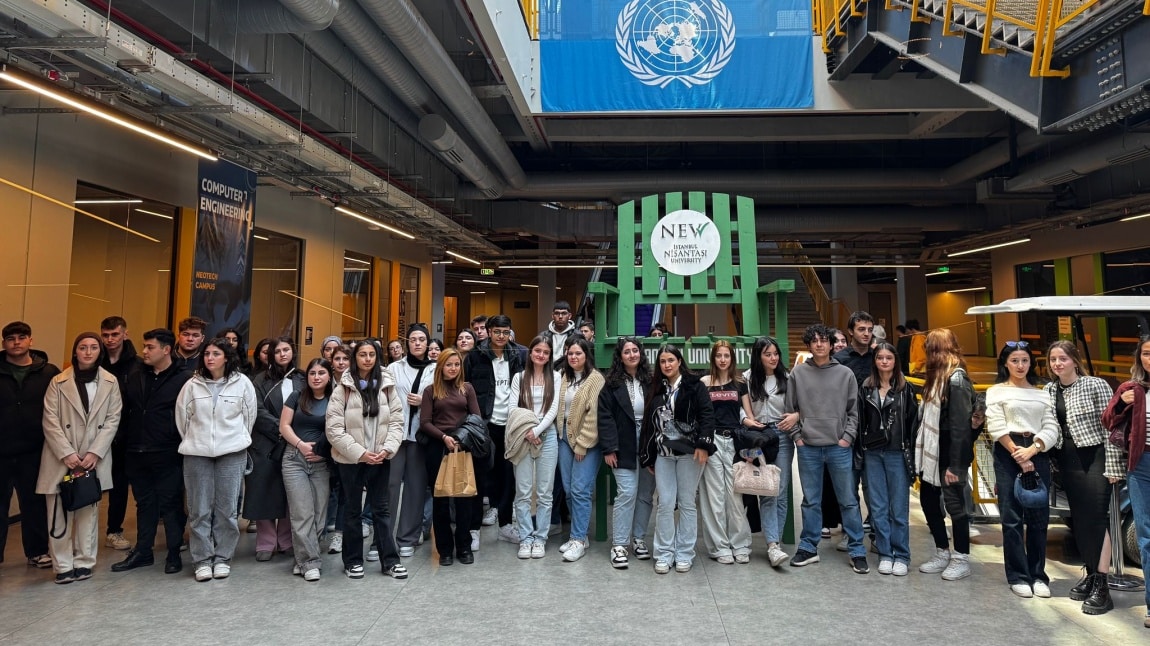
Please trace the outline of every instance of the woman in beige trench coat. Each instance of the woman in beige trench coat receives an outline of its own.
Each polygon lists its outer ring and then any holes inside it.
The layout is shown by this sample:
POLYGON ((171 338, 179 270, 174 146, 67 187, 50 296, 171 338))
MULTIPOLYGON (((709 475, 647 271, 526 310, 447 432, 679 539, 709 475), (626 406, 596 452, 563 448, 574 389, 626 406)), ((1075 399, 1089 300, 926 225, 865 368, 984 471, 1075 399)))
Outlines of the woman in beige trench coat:
POLYGON ((110 447, 120 421, 122 401, 118 383, 114 375, 99 367, 102 347, 96 333, 86 332, 79 335, 73 345, 72 365, 52 380, 45 395, 43 425, 45 440, 36 492, 45 495, 50 527, 49 553, 52 557, 56 583, 61 584, 91 578, 98 545, 98 502, 73 512, 65 512, 58 502, 58 487, 65 475, 77 470, 95 470, 103 490, 110 489, 112 484, 110 447))

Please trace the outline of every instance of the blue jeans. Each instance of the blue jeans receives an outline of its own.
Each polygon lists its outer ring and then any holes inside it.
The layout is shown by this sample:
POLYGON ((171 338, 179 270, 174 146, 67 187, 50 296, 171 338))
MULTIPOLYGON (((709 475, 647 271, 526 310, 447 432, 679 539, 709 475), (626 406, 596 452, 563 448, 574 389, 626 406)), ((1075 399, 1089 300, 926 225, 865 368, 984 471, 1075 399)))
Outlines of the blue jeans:
POLYGON ((909 564, 909 477, 905 459, 901 449, 889 450, 867 450, 864 455, 864 472, 868 483, 867 496, 872 524, 875 534, 875 545, 881 558, 909 564))
POLYGON ((588 532, 592 507, 592 498, 596 479, 601 460, 601 449, 597 446, 589 448, 582 460, 576 460, 574 452, 565 438, 560 438, 558 442, 559 446, 559 462, 561 475, 571 516, 571 527, 570 536, 571 540, 586 541, 588 532))
MULTIPOLYGON (((1134 522, 1141 560, 1144 579, 1150 581, 1150 452, 1146 452, 1139 460, 1134 469, 1127 474, 1127 480, 1134 522)), ((1146 593, 1147 612, 1150 613, 1150 586, 1146 593)))
POLYGON ((626 469, 618 468, 613 470, 617 486, 617 493, 614 503, 612 519, 612 545, 629 547, 632 539, 645 539, 652 510, 652 498, 655 484, 654 475, 645 468, 640 467, 636 469, 626 469))
POLYGON ((866 553, 863 538, 862 524, 858 501, 854 493, 853 448, 836 445, 826 446, 797 446, 800 481, 803 493, 802 512, 803 527, 798 548, 815 554, 821 537, 822 519, 822 493, 824 464, 831 479, 841 512, 844 531, 848 539, 848 550, 851 558, 865 557, 866 553))
POLYGON ((780 468, 780 482, 779 495, 775 497, 759 497, 759 507, 763 534, 768 544, 782 542, 782 532, 786 522, 790 498, 789 488, 792 472, 792 466, 795 450, 795 445, 789 434, 782 431, 776 431, 779 439, 779 450, 774 464, 780 468))
MULTIPOLYGON (((1037 580, 1049 583, 1049 578, 1045 572, 1047 532, 1049 520, 1049 508, 1035 509, 1024 509, 1014 494, 1014 485, 1021 468, 1002 445, 996 442, 994 446, 994 467, 1003 538, 1004 563, 1007 581, 1011 585, 1023 583, 1030 584, 1037 580)), ((1051 471, 1049 455, 1039 452, 1032 460, 1038 473, 1048 490, 1051 485, 1051 471)))
POLYGON ((668 563, 693 563, 698 532, 696 509, 696 495, 704 467, 694 460, 693 454, 670 456, 658 456, 655 467, 655 483, 659 495, 653 547, 655 560, 668 563), (675 508, 678 504, 679 520, 675 524, 675 508))
POLYGON ((533 541, 542 544, 547 541, 553 502, 552 495, 558 455, 558 446, 555 430, 549 429, 542 434, 539 458, 533 458, 528 451, 519 463, 514 465, 514 473, 516 485, 516 494, 514 505, 516 514, 517 530, 521 543, 533 541), (536 511, 537 521, 533 523, 531 511, 531 502, 533 492, 536 498, 536 511))

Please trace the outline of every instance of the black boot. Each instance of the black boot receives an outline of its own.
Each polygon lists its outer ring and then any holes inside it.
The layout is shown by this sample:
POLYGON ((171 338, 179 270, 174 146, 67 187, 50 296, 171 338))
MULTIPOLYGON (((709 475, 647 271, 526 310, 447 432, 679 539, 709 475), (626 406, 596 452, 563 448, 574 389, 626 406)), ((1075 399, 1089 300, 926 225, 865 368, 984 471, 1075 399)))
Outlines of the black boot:
POLYGON ((1082 603, 1082 610, 1085 614, 1092 615, 1099 615, 1107 613, 1115 607, 1111 598, 1108 582, 1108 575, 1104 573, 1098 573, 1094 575, 1095 579, 1095 585, 1087 599, 1082 603))
POLYGON ((1069 592, 1069 598, 1074 601, 1085 601, 1089 596, 1094 584, 1094 575, 1084 569, 1085 573, 1083 577, 1069 592))

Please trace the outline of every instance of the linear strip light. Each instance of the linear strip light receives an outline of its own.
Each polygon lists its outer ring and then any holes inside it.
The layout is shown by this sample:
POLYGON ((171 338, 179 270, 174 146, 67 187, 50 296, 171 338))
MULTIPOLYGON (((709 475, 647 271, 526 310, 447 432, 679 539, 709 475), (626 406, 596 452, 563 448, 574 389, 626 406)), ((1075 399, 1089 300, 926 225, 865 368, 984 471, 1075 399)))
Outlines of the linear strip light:
POLYGON ((82 298, 96 301, 105 303, 109 303, 112 301, 105 299, 100 298, 93 296, 87 295, 76 292, 72 292, 71 295, 82 298))
POLYGON ((357 322, 362 322, 362 319, 350 315, 317 302, 304 298, 293 292, 288 290, 277 290, 281 293, 304 302, 321 308, 357 322))
POLYGON ((475 265, 481 265, 482 263, 476 260, 470 258, 461 254, 449 250, 445 250, 445 253, 459 259, 475 265))
POLYGON ((397 235, 404 237, 411 240, 415 239, 414 235, 408 233, 388 225, 380 220, 366 216, 357 212, 342 206, 338 205, 334 207, 336 211, 360 220, 373 226, 379 227, 397 235))
MULTIPOLYGON (((823 264, 758 264, 758 268, 856 268, 895 269, 903 268, 910 269, 919 268, 920 264, 838 264, 827 263, 823 264)), ((504 265, 499 268, 506 270, 524 269, 572 269, 617 268, 617 264, 606 264, 564 265, 504 265)), ((635 269, 641 269, 643 265, 635 265, 635 269)))
POLYGON ((947 254, 947 257, 953 257, 965 255, 982 252, 1004 247, 1027 243, 1031 241, 1031 238, 1027 237, 1018 240, 986 246, 973 249, 950 253, 947 254))
POLYGON ((937 271, 938 272, 933 272, 924 274, 924 277, 928 277, 948 274, 951 272, 947 272, 937 271))
POLYGON ((71 93, 60 91, 44 86, 21 75, 14 74, 7 66, 0 69, 0 78, 13 84, 35 92, 68 106, 174 147, 212 161, 217 161, 218 157, 211 152, 178 140, 161 132, 110 112, 80 99, 71 93))
MULTIPOLYGON (((169 220, 174 220, 173 216, 147 210, 137 208, 132 210, 137 212, 162 218, 169 220)), ((268 238, 256 235, 253 237, 259 238, 264 240, 268 240, 268 238)))
POLYGON ((370 266, 371 262, 365 260, 344 256, 344 260, 347 261, 370 266))
POLYGON ((78 283, 49 283, 45 284, 8 284, 7 287, 17 288, 22 287, 28 288, 33 287, 65 287, 78 286, 78 283))
POLYGON ((453 264, 453 261, 449 260, 441 260, 439 261, 432 261, 431 265, 446 265, 453 264))
POLYGON ((1150 217, 1150 212, 1147 213, 1125 217, 1118 220, 1121 222, 1127 222, 1149 217, 1150 217))
POLYGON ((73 204, 89 204, 93 205, 100 204, 134 204, 143 203, 143 199, 117 198, 109 198, 107 199, 80 199, 74 200, 73 204))
POLYGON ((539 286, 535 284, 521 284, 521 287, 526 288, 538 288, 539 286))
POLYGON ((984 291, 988 288, 984 286, 982 287, 977 287, 947 290, 947 293, 958 293, 969 292, 984 291))
POLYGON ((143 238, 149 241, 159 243, 160 240, 144 234, 127 227, 111 221, 79 208, 48 196, 16 183, 0 177, 0 183, 11 187, 47 201, 62 207, 81 214, 109 225, 113 227, 143 238))
POLYGON ((466 283, 478 284, 491 285, 498 285, 501 284, 497 281, 492 281, 469 279, 462 279, 461 282, 466 283))

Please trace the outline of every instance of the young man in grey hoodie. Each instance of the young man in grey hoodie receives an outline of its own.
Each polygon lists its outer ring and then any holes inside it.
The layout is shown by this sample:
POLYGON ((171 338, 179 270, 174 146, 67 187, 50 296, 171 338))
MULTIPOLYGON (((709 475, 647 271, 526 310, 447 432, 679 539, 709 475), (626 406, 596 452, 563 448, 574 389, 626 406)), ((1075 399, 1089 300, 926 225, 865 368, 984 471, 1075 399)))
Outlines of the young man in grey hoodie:
POLYGON ((576 327, 572 318, 571 307, 567 301, 558 301, 553 305, 552 322, 538 334, 547 338, 551 343, 553 365, 558 366, 560 361, 565 355, 566 350, 565 343, 575 332, 576 327))
POLYGON ((829 473, 839 501, 852 569, 861 575, 869 572, 863 540, 862 522, 857 501, 851 490, 854 485, 852 445, 858 429, 857 384, 853 371, 831 358, 831 333, 827 327, 820 324, 806 327, 803 339, 813 357, 796 367, 789 376, 785 402, 784 426, 791 428, 790 433, 797 447, 800 481, 803 492, 802 513, 803 527, 797 551, 791 561, 792 566, 799 567, 820 561, 817 550, 823 525, 821 507, 824 465, 829 473))

